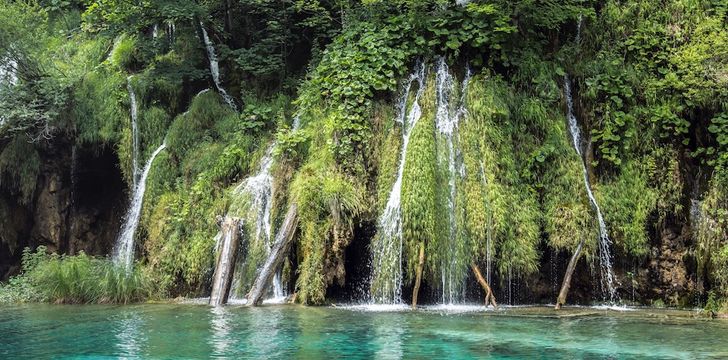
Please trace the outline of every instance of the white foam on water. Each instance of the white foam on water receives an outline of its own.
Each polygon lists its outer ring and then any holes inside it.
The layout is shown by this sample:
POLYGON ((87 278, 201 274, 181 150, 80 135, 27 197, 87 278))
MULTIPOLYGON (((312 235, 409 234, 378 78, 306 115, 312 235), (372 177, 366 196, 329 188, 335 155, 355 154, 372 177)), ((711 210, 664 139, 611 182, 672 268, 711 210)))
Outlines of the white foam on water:
POLYGON ((410 306, 402 303, 396 304, 375 304, 354 304, 332 305, 332 307, 339 309, 343 309, 347 310, 365 312, 403 312, 412 310, 410 306))

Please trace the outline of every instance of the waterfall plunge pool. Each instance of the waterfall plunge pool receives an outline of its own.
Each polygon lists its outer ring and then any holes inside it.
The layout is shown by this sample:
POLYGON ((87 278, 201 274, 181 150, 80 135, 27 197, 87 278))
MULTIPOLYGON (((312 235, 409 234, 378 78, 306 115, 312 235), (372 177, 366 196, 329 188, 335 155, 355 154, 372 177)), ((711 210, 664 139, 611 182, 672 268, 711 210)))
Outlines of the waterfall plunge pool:
POLYGON ((4 306, 0 312, 0 358, 11 359, 68 358, 149 358, 159 359, 180 358, 425 358, 539 358, 543 359, 584 358, 728 358, 728 321, 694 318, 695 312, 646 309, 630 311, 612 311, 601 308, 573 307, 558 312, 544 307, 516 307, 458 312, 436 307, 413 311, 402 308, 398 311, 368 311, 364 308, 340 307, 307 307, 284 305, 250 308, 235 306, 217 307, 189 304, 147 304, 121 306, 99 305, 30 305, 4 306))

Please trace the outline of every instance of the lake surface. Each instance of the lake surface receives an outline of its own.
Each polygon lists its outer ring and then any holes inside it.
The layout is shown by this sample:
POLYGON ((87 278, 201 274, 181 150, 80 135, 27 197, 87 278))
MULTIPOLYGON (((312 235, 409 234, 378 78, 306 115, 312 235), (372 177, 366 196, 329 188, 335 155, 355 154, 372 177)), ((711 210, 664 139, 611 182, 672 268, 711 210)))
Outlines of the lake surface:
POLYGON ((691 313, 653 310, 617 311, 589 308, 573 308, 560 312, 545 308, 510 308, 487 312, 481 307, 433 307, 415 311, 394 307, 326 307, 268 306, 252 309, 236 306, 215 308, 191 304, 151 304, 119 306, 21 305, 0 307, 0 359, 81 358, 146 358, 161 359, 184 358, 369 358, 386 359, 409 358, 539 358, 543 359, 576 358, 728 358, 728 321, 690 318, 691 313))

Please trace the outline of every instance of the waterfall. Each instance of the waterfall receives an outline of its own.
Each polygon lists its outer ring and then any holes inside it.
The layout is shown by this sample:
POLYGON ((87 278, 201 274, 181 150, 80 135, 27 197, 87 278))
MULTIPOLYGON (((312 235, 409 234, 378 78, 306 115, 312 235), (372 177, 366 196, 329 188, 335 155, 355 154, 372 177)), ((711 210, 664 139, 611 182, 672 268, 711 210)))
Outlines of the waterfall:
POLYGON ((214 83, 218 91, 221 95, 226 103, 234 110, 237 112, 237 107, 233 99, 224 89, 221 84, 218 60, 212 43, 202 23, 200 25, 209 61, 210 72, 214 83))
MULTIPOLYGON (((251 240, 264 243, 268 256, 273 245, 272 238, 272 221, 271 217, 273 204, 274 188, 273 177, 271 172, 274 159, 274 153, 277 143, 273 142, 268 148, 260 163, 257 173, 241 182, 233 191, 234 196, 247 196, 250 200, 248 214, 254 216, 254 231, 250 234, 251 240)), ((279 268, 273 279, 273 290, 274 302, 282 302, 286 296, 286 290, 282 280, 282 272, 279 268)), ((231 248, 237 245, 236 240, 230 241, 224 241, 224 234, 219 232, 216 238, 216 252, 220 252, 220 256, 228 254, 231 248)), ((240 279, 234 279, 231 294, 240 293, 240 287, 245 286, 240 279)), ((215 273, 220 273, 232 277, 232 272, 227 272, 218 267, 232 265, 224 263, 218 263, 215 273)), ((297 115, 293 121, 293 131, 297 131, 300 126, 300 119, 297 115)), ((211 297, 211 303, 214 293, 211 297)))
POLYGON ((167 143, 162 143, 153 153, 147 162, 144 168, 140 178, 134 189, 131 203, 128 209, 124 224, 115 246, 113 258, 116 263, 124 265, 127 269, 131 268, 133 262, 134 248, 134 237, 140 218, 144 195, 146 187, 146 181, 152 166, 154 160, 161 151, 165 149, 167 143))
POLYGON ((273 301, 277 303, 285 301, 286 293, 282 281, 282 271, 280 268, 275 274, 273 280, 273 301))
POLYGON ((174 22, 175 21, 170 20, 166 22, 166 31, 167 39, 171 44, 174 40, 176 31, 176 26, 174 22))
POLYGON ((402 142, 397 177, 390 192, 386 206, 378 221, 377 237, 372 247, 372 264, 373 272, 370 287, 371 300, 380 303, 402 303, 401 290, 403 279, 402 259, 403 255, 403 245, 401 215, 401 195, 403 175, 406 161, 407 149, 412 131, 421 117, 421 109, 418 101, 424 91, 425 73, 425 64, 421 62, 416 65, 415 69, 406 82, 402 97, 399 104, 398 115, 396 121, 402 125, 402 142), (409 112, 407 112, 407 105, 412 85, 415 81, 418 86, 414 101, 409 112))
POLYGON ((616 290, 614 286, 614 278, 611 261, 611 256, 610 249, 611 241, 608 235, 607 228, 600 208, 594 196, 589 182, 588 173, 584 158, 581 149, 581 139, 580 130, 575 116, 573 110, 573 102, 570 79, 567 74, 564 77, 564 83, 567 106, 567 117, 574 147, 580 158, 583 171, 583 177, 586 190, 590 203, 596 212, 599 225, 599 250, 600 268, 602 284, 606 289, 610 302, 616 301, 616 290))
POLYGON ((138 170, 139 172, 138 160, 140 143, 139 139, 138 122, 138 110, 136 96, 132 84, 132 76, 127 77, 127 88, 129 93, 132 134, 132 182, 135 187, 138 181, 138 170))
POLYGON ((471 76, 469 67, 462 82, 459 102, 453 112, 452 96, 455 89, 454 79, 443 56, 437 61, 436 76, 436 94, 437 98, 436 123, 437 130, 444 138, 447 145, 448 183, 449 190, 448 203, 448 213, 449 227, 447 255, 441 266, 442 290, 442 302, 452 304, 462 300, 463 278, 459 273, 466 264, 461 264, 457 261, 461 258, 457 253, 457 220, 456 215, 457 207, 457 181, 459 176, 463 176, 465 171, 464 164, 460 164, 460 170, 458 170, 458 160, 460 160, 459 148, 455 144, 459 121, 466 111, 465 104, 465 97, 467 86, 471 76))
POLYGON ((12 86, 17 84, 17 62, 12 59, 4 58, 6 59, 0 59, 0 83, 4 82, 8 85, 12 86))
POLYGON ((236 188, 235 193, 240 194, 247 194, 251 197, 250 212, 256 214, 255 229, 255 240, 264 240, 267 245, 270 245, 271 237, 271 217, 273 194, 273 179, 271 174, 271 170, 273 162, 273 153, 276 145, 274 142, 267 150, 264 156, 261 160, 260 166, 257 174, 248 178, 236 188))
POLYGON ((691 204, 689 215, 689 220, 691 227, 692 234, 695 239, 697 239, 699 235, 699 225, 702 219, 702 202, 696 198, 694 198, 690 200, 691 204))

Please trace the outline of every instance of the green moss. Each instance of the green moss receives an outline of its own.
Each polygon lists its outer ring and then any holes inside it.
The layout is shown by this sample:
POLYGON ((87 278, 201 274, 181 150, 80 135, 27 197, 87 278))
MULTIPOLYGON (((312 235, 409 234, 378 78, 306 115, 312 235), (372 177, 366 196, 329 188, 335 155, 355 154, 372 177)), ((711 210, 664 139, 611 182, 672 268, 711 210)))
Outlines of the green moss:
POLYGON ((612 240, 626 252, 638 256, 647 255, 649 248, 648 223, 649 217, 656 207, 657 194, 648 184, 647 175, 637 162, 629 162, 623 168, 618 177, 606 183, 594 187, 595 195, 600 203, 612 240))
POLYGON ((133 67, 133 66, 137 61, 138 56, 137 51, 138 48, 137 43, 137 39, 133 36, 122 34, 116 40, 109 56, 109 61, 115 66, 123 70, 127 70, 133 67))
POLYGON ((412 130, 408 146, 407 155, 402 183, 401 205, 404 254, 406 265, 406 278, 413 282, 418 261, 420 243, 424 245, 426 262, 425 273, 434 283, 442 260, 440 254, 446 240, 447 219, 442 215, 447 213, 445 209, 442 186, 446 185, 438 168, 438 162, 434 115, 435 105, 434 81, 428 81, 426 88, 421 98, 422 115, 419 121, 412 130))
POLYGON ((72 109, 75 126, 77 141, 86 144, 109 144, 117 142, 121 139, 123 131, 130 128, 130 106, 128 102, 121 99, 128 99, 128 94, 124 77, 119 73, 102 66, 87 74, 76 88, 74 95, 75 103, 72 109))
POLYGON ((697 240, 696 253, 698 264, 698 278, 707 280, 716 285, 715 291, 723 298, 728 298, 728 242, 726 242, 728 235, 728 194, 728 177, 725 169, 719 167, 710 183, 710 187, 705 195, 699 210, 699 218, 693 226, 697 240))
POLYGON ((291 186, 291 201, 298 205, 299 222, 301 231, 299 257, 300 261, 299 276, 296 286, 299 299, 303 304, 321 304, 324 300, 326 289, 335 279, 342 281, 345 274, 331 268, 330 264, 343 263, 343 251, 352 239, 354 220, 366 207, 366 201, 364 187, 354 179, 343 174, 335 167, 330 153, 324 148, 313 154, 308 163, 301 168, 291 186))

